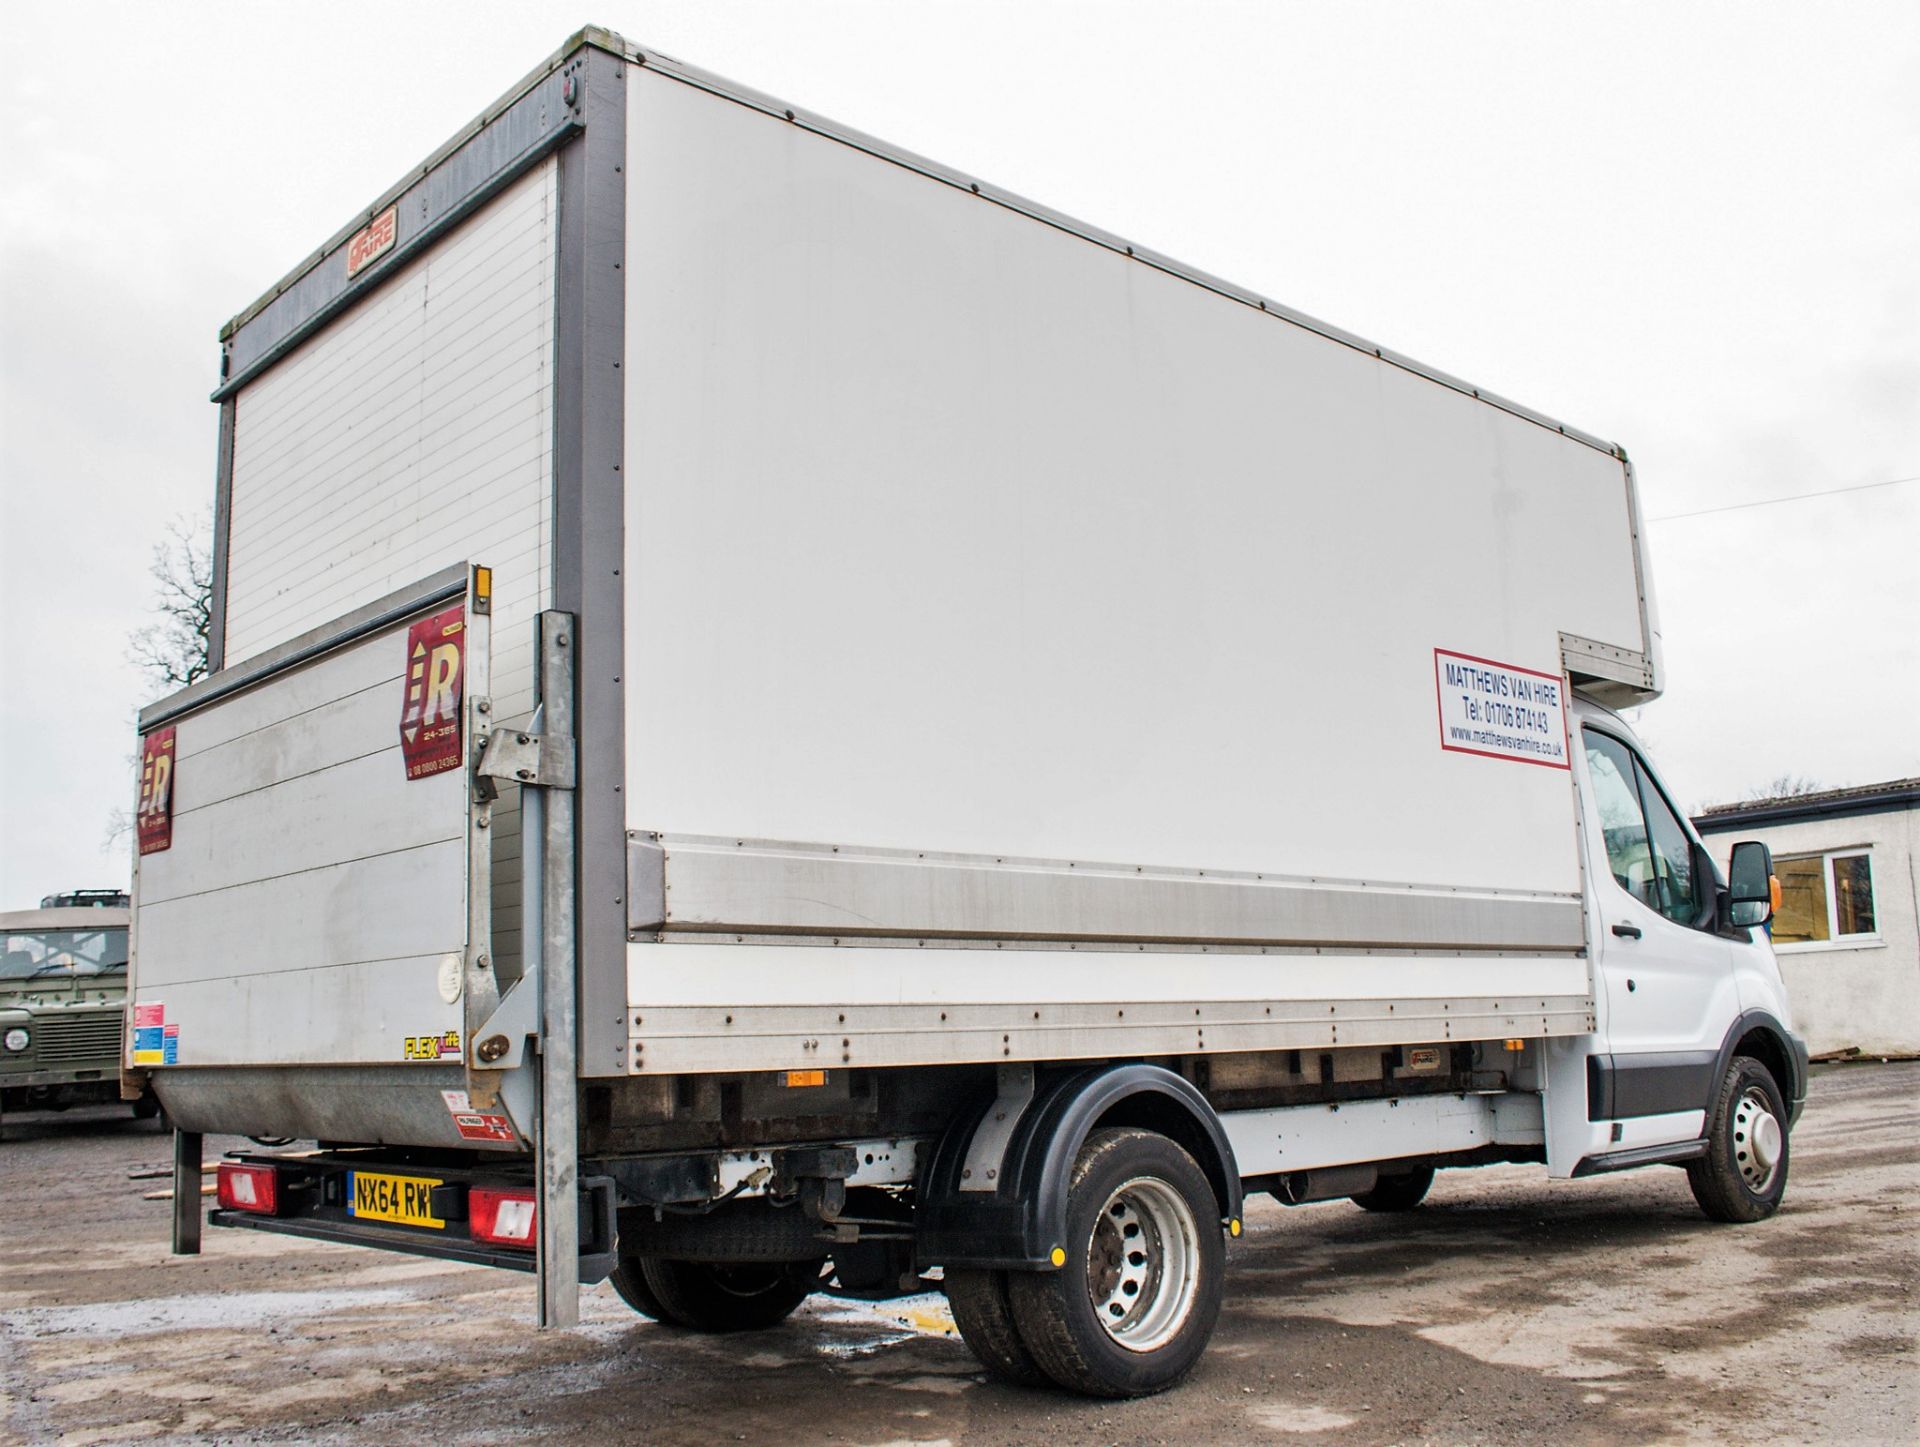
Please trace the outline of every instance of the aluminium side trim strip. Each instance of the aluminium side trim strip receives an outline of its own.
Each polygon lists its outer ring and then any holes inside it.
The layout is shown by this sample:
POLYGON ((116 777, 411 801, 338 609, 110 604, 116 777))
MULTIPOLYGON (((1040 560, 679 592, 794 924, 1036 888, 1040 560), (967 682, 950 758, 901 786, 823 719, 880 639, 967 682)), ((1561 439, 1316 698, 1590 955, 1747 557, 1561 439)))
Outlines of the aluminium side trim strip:
POLYGON ((629 842, 628 933, 763 935, 1089 941, 1577 953, 1586 947, 1585 917, 1578 895, 1339 880, 1083 861, 1029 860, 905 850, 664 835, 629 842))
POLYGON ((1118 999, 1096 1003, 1023 1003, 962 1004, 928 1001, 854 1005, 653 1005, 634 1001, 628 1067, 632 1075, 1065 1061, 1241 1052, 1579 1036, 1593 1031, 1592 1000, 1583 994, 1515 998, 1465 996, 1418 1000, 1401 999, 1285 998, 1218 1001, 1118 999))

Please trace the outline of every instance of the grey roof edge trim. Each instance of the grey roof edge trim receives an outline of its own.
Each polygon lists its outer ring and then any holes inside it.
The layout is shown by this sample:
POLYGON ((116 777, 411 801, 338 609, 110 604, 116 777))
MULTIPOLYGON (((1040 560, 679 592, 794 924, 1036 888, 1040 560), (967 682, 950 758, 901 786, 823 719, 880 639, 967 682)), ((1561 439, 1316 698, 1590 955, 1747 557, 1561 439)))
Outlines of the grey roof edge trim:
POLYGON ((221 327, 218 338, 223 344, 376 217, 506 111, 564 65, 581 48, 590 46, 625 56, 628 47, 621 38, 599 27, 585 27, 575 33, 555 52, 448 139, 420 164, 416 165, 265 292, 221 327))
POLYGON ((336 234, 220 330, 220 341, 226 341, 400 196, 585 47, 597 48, 718 96, 740 103, 989 201, 1329 339, 1624 461, 1627 455, 1620 446, 1237 285, 952 168, 638 44, 602 27, 588 26, 576 32, 547 59, 347 223, 336 234))
POLYGON ((466 594, 471 564, 458 562, 252 657, 204 678, 140 710, 137 726, 142 733, 406 618, 438 602, 466 594))
MULTIPOLYGON (((131 908, 77 907, 0 911, 0 930, 23 931, 35 929, 58 930, 97 930, 129 927, 131 908)), ((26 980, 9 980, 7 986, 27 984, 26 980)))
POLYGON ((962 190, 1215 293, 1271 315, 1588 446, 1625 462, 1623 447, 1313 317, 1274 300, 1009 191, 942 164, 633 42, 611 32, 597 31, 590 42, 666 76, 749 107, 962 190))
POLYGON ((1818 818, 1875 814, 1920 808, 1920 785, 1906 783, 1862 790, 1839 797, 1755 801, 1750 805, 1739 805, 1694 815, 1692 821, 1698 833, 1723 832, 1737 828, 1789 823, 1818 818))

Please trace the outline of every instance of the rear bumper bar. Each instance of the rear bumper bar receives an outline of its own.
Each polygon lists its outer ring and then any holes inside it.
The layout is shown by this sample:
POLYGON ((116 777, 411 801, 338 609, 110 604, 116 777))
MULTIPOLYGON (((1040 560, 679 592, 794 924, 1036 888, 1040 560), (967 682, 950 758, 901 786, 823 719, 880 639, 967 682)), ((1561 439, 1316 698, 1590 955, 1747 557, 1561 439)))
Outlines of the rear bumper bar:
MULTIPOLYGON (((280 1209, 272 1214, 218 1207, 207 1215, 208 1224, 355 1245, 437 1259, 533 1273, 536 1267, 535 1251, 494 1244, 471 1235, 464 1203, 467 1189, 473 1186, 525 1187, 525 1180, 465 1168, 318 1154, 293 1158, 249 1153, 229 1158, 243 1164, 270 1165, 283 1170, 280 1209), (349 1172, 357 1169, 430 1176, 443 1185, 434 1194, 450 1207, 437 1229, 361 1220, 344 1208, 342 1188, 349 1172)), ((580 1283, 589 1285, 607 1278, 616 1263, 617 1187, 610 1177, 583 1178, 579 1191, 580 1283)))
MULTIPOLYGON (((272 1217, 219 1209, 209 1212, 208 1221, 213 1226, 245 1229, 400 1252, 419 1256, 532 1273, 536 1265, 532 1252, 507 1250, 466 1239, 441 1240, 424 1238, 400 1228, 393 1229, 299 1217, 272 1217)), ((581 1254, 579 1279, 583 1285, 597 1283, 611 1272, 615 1259, 612 1253, 581 1254)))

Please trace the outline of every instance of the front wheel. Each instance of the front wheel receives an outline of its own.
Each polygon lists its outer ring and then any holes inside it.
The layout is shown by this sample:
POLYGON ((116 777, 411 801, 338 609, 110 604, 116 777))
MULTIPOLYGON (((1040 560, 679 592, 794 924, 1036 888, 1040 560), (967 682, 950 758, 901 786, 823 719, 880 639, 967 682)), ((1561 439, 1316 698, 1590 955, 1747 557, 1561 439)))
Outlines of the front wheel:
POLYGON ((636 1259, 645 1291, 629 1294, 632 1274, 625 1259, 621 1271, 629 1277, 629 1290, 616 1289, 635 1309, 668 1323, 703 1333, 720 1334, 769 1328, 784 1320, 820 1286, 824 1260, 804 1263, 703 1263, 651 1257, 636 1259))
POLYGON ((1087 1395, 1113 1398, 1142 1396, 1171 1388, 1194 1367, 1214 1329, 1222 1301, 1225 1258, 1218 1203, 1204 1174, 1188 1153, 1166 1137, 1138 1129, 1100 1129, 1089 1135, 1076 1161, 1067 1195, 1065 1261, 1053 1272, 1010 1272, 1007 1285, 1020 1340, 1040 1368, 1059 1386, 1087 1395))
POLYGON ((1765 1065, 1752 1057, 1735 1057, 1714 1099, 1706 1155, 1687 1164, 1688 1183, 1702 1212, 1715 1221, 1734 1223, 1754 1222, 1776 1213, 1785 1192, 1789 1167, 1788 1114, 1778 1085, 1765 1065))

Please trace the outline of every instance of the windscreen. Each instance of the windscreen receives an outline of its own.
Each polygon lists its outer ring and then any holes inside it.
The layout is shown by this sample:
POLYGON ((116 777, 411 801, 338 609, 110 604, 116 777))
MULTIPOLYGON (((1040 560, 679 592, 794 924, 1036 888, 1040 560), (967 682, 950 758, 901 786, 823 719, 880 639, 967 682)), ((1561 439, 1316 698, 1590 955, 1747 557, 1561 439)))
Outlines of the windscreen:
POLYGON ((81 930, 12 931, 0 936, 0 982, 69 979, 119 973, 125 971, 128 955, 128 930, 124 928, 81 930))

